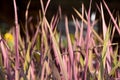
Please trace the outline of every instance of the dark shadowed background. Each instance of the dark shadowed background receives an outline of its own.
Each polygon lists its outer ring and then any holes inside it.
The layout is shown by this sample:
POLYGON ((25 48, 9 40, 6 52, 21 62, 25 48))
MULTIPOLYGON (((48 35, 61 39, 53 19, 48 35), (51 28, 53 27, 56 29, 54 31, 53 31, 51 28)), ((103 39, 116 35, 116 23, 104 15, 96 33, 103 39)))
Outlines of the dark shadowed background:
MULTIPOLYGON (((61 6, 62 10, 62 14, 65 15, 66 15, 70 18, 68 19, 71 19, 71 15, 74 14, 76 16, 75 12, 74 12, 73 8, 75 8, 80 11, 81 9, 81 4, 84 3, 85 7, 85 9, 88 9, 89 5, 89 0, 51 0, 49 7, 47 11, 46 17, 47 15, 48 20, 51 20, 51 18, 55 13, 56 15, 57 9, 58 11, 58 6, 61 6)), ((9 29, 14 23, 14 14, 13 1, 11 0, 1 0, 0 5, 0 30, 1 28, 4 33, 4 30, 9 30, 9 29)), ((17 4, 18 13, 19 23, 22 24, 20 23, 24 24, 25 22, 25 14, 27 3, 30 1, 28 0, 16 0, 17 4)), ((37 20, 39 10, 41 10, 40 1, 41 0, 31 0, 31 4, 29 10, 29 17, 32 16, 33 20, 33 22, 36 22, 36 18, 37 20)), ((114 14, 116 17, 116 13, 120 14, 118 13, 120 12, 116 12, 120 10, 120 0, 105 0, 112 12, 113 10, 115 14, 114 14)), ((93 0, 92 5, 92 11, 97 11, 96 4, 99 4, 100 2, 100 0, 93 0)), ((109 16, 107 16, 109 14, 105 11, 107 10, 103 10, 106 12, 104 12, 106 16, 104 17, 106 18, 106 22, 109 21, 109 16)), ((44 2, 45 5, 47 1, 47 0, 43 0, 44 2)), ((96 16, 99 17, 99 15, 96 16)))

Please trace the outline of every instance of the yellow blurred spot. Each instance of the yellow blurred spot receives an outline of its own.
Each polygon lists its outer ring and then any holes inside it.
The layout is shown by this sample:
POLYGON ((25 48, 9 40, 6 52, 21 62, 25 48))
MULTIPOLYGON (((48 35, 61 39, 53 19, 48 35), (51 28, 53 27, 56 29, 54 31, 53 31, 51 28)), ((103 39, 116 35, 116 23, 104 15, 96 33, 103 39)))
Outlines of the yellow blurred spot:
POLYGON ((9 42, 10 41, 14 41, 13 35, 9 33, 7 33, 4 35, 4 39, 9 42))
POLYGON ((14 49, 14 36, 10 33, 6 33, 4 36, 4 38, 8 45, 11 51, 14 49))

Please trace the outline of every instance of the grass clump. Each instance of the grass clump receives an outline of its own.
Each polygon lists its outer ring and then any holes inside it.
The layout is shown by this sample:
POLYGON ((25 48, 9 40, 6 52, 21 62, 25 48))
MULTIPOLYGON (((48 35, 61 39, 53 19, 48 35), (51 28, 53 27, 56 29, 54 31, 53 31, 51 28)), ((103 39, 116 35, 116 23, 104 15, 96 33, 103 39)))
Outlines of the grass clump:
POLYGON ((69 30, 68 21, 69 21, 67 16, 64 17, 65 25, 65 35, 63 36, 57 29, 58 24, 61 18, 61 10, 59 10, 57 14, 52 17, 51 21, 48 22, 48 20, 46 17, 46 13, 48 9, 50 1, 51 0, 48 0, 48 1, 45 7, 44 8, 44 4, 42 0, 40 0, 41 7, 42 9, 39 13, 39 20, 36 25, 30 26, 33 30, 32 34, 31 36, 30 31, 28 23, 28 10, 31 2, 29 2, 26 11, 25 19, 26 19, 25 27, 23 27, 23 31, 19 28, 23 26, 18 26, 18 22, 16 6, 15 0, 14 0, 15 18, 15 27, 10 31, 14 33, 13 34, 5 33, 5 38, 0 35, 0 79, 5 80, 50 80, 48 79, 57 80, 110 80, 119 79, 119 69, 120 65, 119 60, 119 53, 118 49, 119 47, 118 43, 113 43, 114 31, 114 29, 116 29, 119 36, 119 26, 116 20, 111 13, 105 1, 98 6, 97 6, 101 16, 102 23, 102 33, 99 34, 99 33, 94 30, 95 24, 97 24, 98 20, 97 19, 91 22, 90 17, 92 7, 91 6, 92 2, 90 2, 90 6, 87 12, 84 8, 84 6, 82 3, 82 13, 81 13, 76 9, 74 9, 74 10, 78 16, 77 18, 72 15, 71 14, 75 29, 75 33, 71 34, 69 30), (111 17, 111 22, 108 24, 105 23, 105 18, 103 8, 103 4, 111 17), (86 32, 85 36, 84 34, 84 25, 87 25, 86 32), (22 31, 25 35, 21 37, 20 31, 22 31), (81 21, 81 23, 79 23, 78 17, 81 21), (11 39, 13 44, 11 47, 11 39), (84 14, 86 14, 86 17, 84 17, 84 14), (115 48, 112 47, 114 46, 115 48))

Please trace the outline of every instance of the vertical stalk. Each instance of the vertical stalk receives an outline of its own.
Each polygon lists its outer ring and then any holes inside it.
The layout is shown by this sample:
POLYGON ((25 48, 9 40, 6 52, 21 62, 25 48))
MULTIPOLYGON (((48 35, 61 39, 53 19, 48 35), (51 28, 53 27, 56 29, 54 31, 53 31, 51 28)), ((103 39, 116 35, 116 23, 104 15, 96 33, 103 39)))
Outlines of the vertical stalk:
POLYGON ((13 0, 14 7, 15 19, 15 54, 16 52, 15 61, 15 80, 19 80, 18 67, 19 69, 19 57, 18 44, 18 37, 19 29, 18 20, 17 11, 16 2, 17 1, 13 0))
POLYGON ((86 43, 86 52, 85 63, 84 76, 84 80, 87 80, 87 70, 88 66, 89 54, 90 42, 91 38, 90 34, 91 36, 91 29, 90 16, 91 8, 92 0, 90 0, 90 4, 89 9, 87 16, 88 22, 87 27, 88 25, 87 30, 86 43))

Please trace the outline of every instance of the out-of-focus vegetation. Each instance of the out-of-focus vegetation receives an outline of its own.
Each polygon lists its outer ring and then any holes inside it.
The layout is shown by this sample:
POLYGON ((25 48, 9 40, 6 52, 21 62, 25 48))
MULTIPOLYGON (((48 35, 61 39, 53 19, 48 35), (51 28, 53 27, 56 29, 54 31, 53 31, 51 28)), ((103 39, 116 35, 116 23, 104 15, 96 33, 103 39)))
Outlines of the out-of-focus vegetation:
POLYGON ((115 31, 116 30, 119 34, 120 32, 119 22, 119 17, 114 18, 107 5, 104 0, 97 6, 100 16, 101 14, 102 24, 102 32, 99 36, 99 33, 94 30, 95 24, 97 24, 98 20, 97 19, 91 22, 90 18, 91 12, 91 6, 92 2, 90 2, 90 6, 88 10, 85 10, 83 3, 82 6, 82 12, 80 12, 76 9, 74 9, 74 10, 78 16, 79 17, 77 18, 72 15, 71 14, 74 24, 75 30, 75 34, 69 34, 68 17, 64 15, 65 25, 65 32, 66 36, 63 37, 60 32, 57 31, 57 27, 59 22, 61 18, 61 10, 58 10, 57 14, 53 16, 50 22, 49 23, 45 15, 49 6, 50 0, 48 0, 47 4, 44 6, 44 4, 42 0, 40 0, 40 3, 42 10, 39 11, 39 19, 36 25, 32 25, 32 22, 28 23, 28 18, 30 2, 28 2, 28 4, 25 17, 26 17, 26 21, 25 26, 21 26, 17 25, 17 18, 15 14, 15 28, 9 30, 13 33, 6 32, 5 36, 1 34, 0 37, 0 80, 113 80, 120 79, 120 73, 119 69, 120 65, 120 60, 118 48, 118 43, 113 43, 113 39, 115 31), (103 7, 105 7, 108 12, 110 17, 111 17, 111 22, 108 24, 105 23, 105 17, 103 7), (87 30, 85 35, 83 36, 84 29, 84 24, 87 25, 87 30), (21 32, 22 30, 25 35, 21 37, 20 30, 21 32), (78 19, 82 21, 79 23, 78 19))

